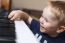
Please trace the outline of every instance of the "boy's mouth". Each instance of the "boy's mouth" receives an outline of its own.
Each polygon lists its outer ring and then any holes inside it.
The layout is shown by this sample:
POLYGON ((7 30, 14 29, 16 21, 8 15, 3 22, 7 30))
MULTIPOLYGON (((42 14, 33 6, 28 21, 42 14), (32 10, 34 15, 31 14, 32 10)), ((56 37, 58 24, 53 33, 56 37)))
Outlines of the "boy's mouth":
POLYGON ((46 30, 44 27, 40 26, 40 30, 43 32, 47 31, 46 30))

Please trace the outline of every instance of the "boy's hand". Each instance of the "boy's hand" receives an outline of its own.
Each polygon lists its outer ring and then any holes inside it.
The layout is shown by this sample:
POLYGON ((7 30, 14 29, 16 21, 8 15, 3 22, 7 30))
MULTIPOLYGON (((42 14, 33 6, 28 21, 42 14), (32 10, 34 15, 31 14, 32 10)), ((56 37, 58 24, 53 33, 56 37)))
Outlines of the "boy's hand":
POLYGON ((28 20, 29 16, 28 14, 20 10, 16 10, 12 11, 9 15, 8 18, 10 18, 10 20, 21 20, 22 19, 26 21, 28 20))

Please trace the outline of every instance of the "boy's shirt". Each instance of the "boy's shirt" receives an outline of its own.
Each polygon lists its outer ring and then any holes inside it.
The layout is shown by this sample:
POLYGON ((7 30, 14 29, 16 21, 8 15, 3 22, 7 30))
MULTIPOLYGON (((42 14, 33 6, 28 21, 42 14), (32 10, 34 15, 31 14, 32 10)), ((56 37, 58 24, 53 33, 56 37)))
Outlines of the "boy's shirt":
POLYGON ((40 23, 37 21, 33 19, 31 23, 30 28, 34 34, 35 36, 38 40, 39 41, 41 42, 39 43, 65 43, 65 32, 64 32, 60 34, 59 35, 59 36, 52 38, 54 37, 51 37, 44 33, 40 32, 40 23))

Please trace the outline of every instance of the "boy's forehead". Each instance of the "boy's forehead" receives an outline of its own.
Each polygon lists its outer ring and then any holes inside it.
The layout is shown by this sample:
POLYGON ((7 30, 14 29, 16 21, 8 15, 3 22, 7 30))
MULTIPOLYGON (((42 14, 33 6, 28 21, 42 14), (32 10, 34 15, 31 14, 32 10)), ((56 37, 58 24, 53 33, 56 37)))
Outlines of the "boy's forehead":
POLYGON ((51 16, 53 14, 51 10, 51 7, 48 7, 48 6, 43 9, 43 14, 42 15, 46 16, 44 15, 48 16, 51 16))
POLYGON ((41 15, 48 18, 55 17, 54 13, 52 11, 52 7, 48 6, 43 9, 43 14, 41 15))

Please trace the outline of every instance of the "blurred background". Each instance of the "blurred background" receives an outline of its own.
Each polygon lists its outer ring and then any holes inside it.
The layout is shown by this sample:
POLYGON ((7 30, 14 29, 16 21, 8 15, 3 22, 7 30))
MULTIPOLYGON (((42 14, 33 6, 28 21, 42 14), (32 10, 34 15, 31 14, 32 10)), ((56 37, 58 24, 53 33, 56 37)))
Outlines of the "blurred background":
MULTIPOLYGON (((48 4, 46 3, 50 0, 12 0, 12 8, 15 8, 22 9, 27 12, 31 15, 32 15, 32 17, 40 19, 38 18, 41 16, 43 8, 48 4)), ((65 1, 65 0, 58 0, 61 1, 65 1)), ((57 0, 53 0, 55 1, 57 0)))
MULTIPOLYGON (((2 6, 5 6, 5 9, 9 10, 9 11, 13 9, 19 9, 24 11, 28 13, 30 13, 28 14, 37 19, 39 19, 45 6, 46 6, 48 1, 51 1, 49 0, 0 0, 2 2, 0 2, 2 6)), ((65 1, 65 0, 52 0, 55 1, 65 1)))

